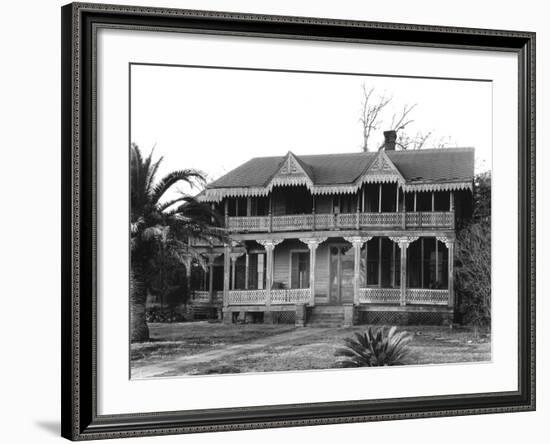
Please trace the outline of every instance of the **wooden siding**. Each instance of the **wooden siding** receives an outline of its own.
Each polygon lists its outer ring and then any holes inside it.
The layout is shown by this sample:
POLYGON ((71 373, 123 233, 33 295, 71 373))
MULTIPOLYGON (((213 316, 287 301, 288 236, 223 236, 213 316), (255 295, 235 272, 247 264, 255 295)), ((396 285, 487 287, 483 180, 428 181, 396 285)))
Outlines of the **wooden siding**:
MULTIPOLYGON (((307 246, 303 243, 296 239, 286 240, 275 248, 274 257, 274 262, 273 283, 282 283, 286 288, 290 288, 290 257, 291 251, 299 251, 309 252, 307 246)), ((328 259, 329 247, 328 241, 320 244, 316 251, 317 257, 316 264, 315 300, 318 302, 328 302, 329 271, 329 263, 328 259)))

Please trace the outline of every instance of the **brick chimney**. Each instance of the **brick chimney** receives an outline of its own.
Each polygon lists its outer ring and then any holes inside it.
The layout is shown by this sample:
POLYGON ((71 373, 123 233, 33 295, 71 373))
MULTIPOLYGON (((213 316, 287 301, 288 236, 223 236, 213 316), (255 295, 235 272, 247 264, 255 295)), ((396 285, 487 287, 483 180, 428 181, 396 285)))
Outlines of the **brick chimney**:
POLYGON ((384 149, 387 151, 391 150, 395 150, 396 145, 397 133, 395 130, 390 130, 388 131, 384 131, 384 149))

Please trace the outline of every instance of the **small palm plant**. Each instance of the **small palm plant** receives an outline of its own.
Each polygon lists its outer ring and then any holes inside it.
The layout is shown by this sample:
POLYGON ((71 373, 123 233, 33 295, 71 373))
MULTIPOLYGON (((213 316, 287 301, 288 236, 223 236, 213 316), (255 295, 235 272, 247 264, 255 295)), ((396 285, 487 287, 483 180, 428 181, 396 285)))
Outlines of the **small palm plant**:
POLYGON ((379 328, 369 327, 363 334, 355 333, 355 338, 344 338, 344 347, 336 349, 335 356, 340 358, 338 362, 341 366, 346 368, 353 367, 366 367, 383 366, 402 365, 409 353, 408 343, 412 340, 412 335, 404 331, 400 332, 396 332, 396 327, 394 326, 387 331, 383 327, 379 328))

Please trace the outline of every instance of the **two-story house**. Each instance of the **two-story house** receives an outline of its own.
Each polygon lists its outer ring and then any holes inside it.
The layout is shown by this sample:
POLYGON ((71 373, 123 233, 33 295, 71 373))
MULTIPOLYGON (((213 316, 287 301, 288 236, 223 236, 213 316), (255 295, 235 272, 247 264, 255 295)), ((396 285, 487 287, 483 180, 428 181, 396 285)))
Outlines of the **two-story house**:
POLYGON ((367 152, 297 156, 290 151, 284 156, 253 158, 207 186, 199 199, 209 203, 223 215, 232 241, 225 246, 205 247, 205 255, 209 260, 209 267, 192 280, 194 302, 218 308, 225 323, 241 319, 256 322, 294 322, 298 325, 318 324, 347 325, 358 322, 419 323, 439 323, 452 321, 454 302, 453 279, 453 253, 457 220, 471 215, 474 168, 474 148, 451 148, 395 151, 395 132, 385 132, 386 142, 378 152, 367 152))

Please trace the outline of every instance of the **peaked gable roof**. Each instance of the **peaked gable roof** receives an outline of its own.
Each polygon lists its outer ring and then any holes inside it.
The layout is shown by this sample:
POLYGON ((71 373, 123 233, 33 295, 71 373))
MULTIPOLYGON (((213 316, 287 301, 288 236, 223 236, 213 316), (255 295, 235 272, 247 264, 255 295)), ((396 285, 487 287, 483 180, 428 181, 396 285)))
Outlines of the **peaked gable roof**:
POLYGON ((267 195, 273 186, 278 185, 276 178, 286 175, 286 168, 298 177, 301 173, 305 185, 306 178, 313 194, 342 193, 353 193, 365 182, 386 180, 400 183, 405 191, 420 190, 457 189, 471 189, 474 173, 474 148, 443 148, 407 151, 389 151, 309 155, 298 156, 290 152, 285 156, 280 156, 253 158, 208 185, 202 200, 219 200, 225 196, 254 196, 267 195))
POLYGON ((310 166, 306 164, 289 151, 281 163, 279 167, 267 185, 268 189, 276 185, 305 185, 311 188, 313 184, 313 171, 310 166))
POLYGON ((361 183, 380 182, 396 182, 403 184, 405 180, 401 173, 389 157, 384 150, 380 150, 375 158, 371 162, 367 169, 361 176, 360 181, 361 183))

